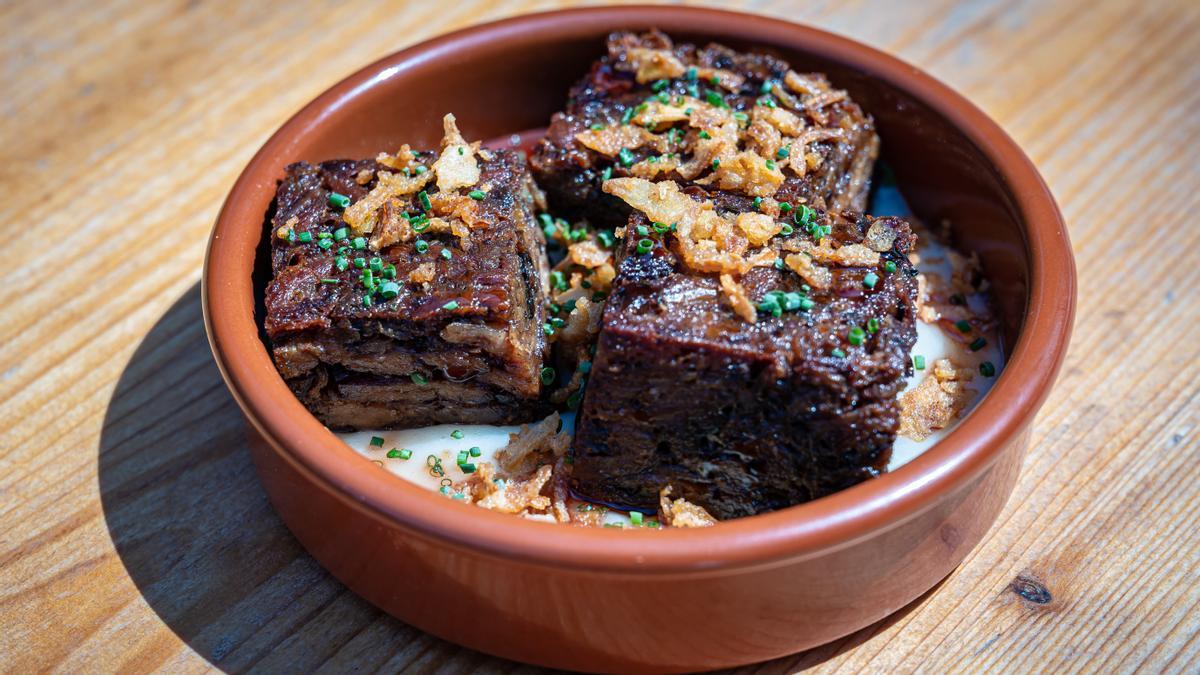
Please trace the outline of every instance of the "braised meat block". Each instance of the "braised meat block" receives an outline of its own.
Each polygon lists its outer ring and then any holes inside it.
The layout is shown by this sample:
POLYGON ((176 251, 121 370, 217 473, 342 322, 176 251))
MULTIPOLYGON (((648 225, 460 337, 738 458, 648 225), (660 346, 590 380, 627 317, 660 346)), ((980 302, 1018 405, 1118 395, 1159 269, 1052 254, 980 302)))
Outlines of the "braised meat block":
POLYGON ((395 156, 383 155, 375 160, 291 164, 278 188, 271 226, 273 278, 266 289, 266 330, 277 367, 296 395, 324 423, 333 428, 411 427, 445 423, 510 423, 530 420, 542 411, 539 374, 544 354, 545 245, 533 214, 536 193, 521 155, 507 151, 487 151, 461 140, 450 116, 441 154, 403 149, 395 156))
POLYGON ((595 226, 613 228, 624 224, 630 209, 600 189, 606 178, 631 176, 652 180, 668 179, 728 194, 748 210, 754 197, 831 210, 864 210, 879 141, 870 117, 842 91, 833 88, 823 74, 798 74, 785 62, 769 55, 737 52, 721 45, 675 44, 657 31, 644 34, 614 33, 608 39, 608 52, 572 90, 565 111, 555 114, 545 136, 530 159, 534 175, 556 213, 575 219, 588 218, 595 226))
POLYGON ((728 213, 665 183, 654 185, 626 179, 611 181, 605 188, 638 208, 627 225, 624 255, 607 304, 573 445, 573 489, 583 498, 627 508, 654 509, 664 486, 722 519, 779 509, 826 495, 874 476, 886 465, 899 423, 897 396, 910 365, 909 355, 916 338, 917 280, 907 255, 916 240, 904 219, 774 208, 772 213, 728 213))

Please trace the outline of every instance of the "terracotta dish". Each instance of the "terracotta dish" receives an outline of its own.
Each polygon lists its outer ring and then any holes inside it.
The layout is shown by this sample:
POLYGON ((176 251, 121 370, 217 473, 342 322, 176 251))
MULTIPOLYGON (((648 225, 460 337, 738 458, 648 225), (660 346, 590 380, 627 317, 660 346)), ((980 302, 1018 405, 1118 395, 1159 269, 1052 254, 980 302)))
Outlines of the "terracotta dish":
POLYGON ((1013 489, 1034 416, 1050 389, 1067 348, 1075 301, 1075 272, 1065 226, 1050 193, 1030 161, 1000 128, 961 96, 912 66, 856 42, 784 21, 707 9, 624 7, 575 10, 525 16, 459 31, 390 55, 343 80, 306 106, 269 139, 234 184, 213 231, 203 282, 205 318, 216 360, 256 436, 254 460, 274 507, 312 555, 357 593, 408 623, 448 640, 498 656, 555 667, 609 671, 703 670, 754 662, 800 651, 851 633, 905 606, 945 577, 983 537, 1013 489), (681 41, 719 41, 735 48, 772 50, 801 70, 823 71, 874 116, 888 163, 917 215, 932 224, 950 220, 957 248, 978 252, 999 308, 1008 365, 981 404, 936 446, 895 472, 807 504, 697 530, 634 531, 582 528, 534 522, 460 504, 389 474, 355 453, 309 414, 283 383, 260 336, 263 218, 287 163, 371 155, 404 142, 436 146, 444 112, 453 112, 469 138, 493 138, 543 127, 570 87, 602 52, 608 31, 657 27, 681 41))

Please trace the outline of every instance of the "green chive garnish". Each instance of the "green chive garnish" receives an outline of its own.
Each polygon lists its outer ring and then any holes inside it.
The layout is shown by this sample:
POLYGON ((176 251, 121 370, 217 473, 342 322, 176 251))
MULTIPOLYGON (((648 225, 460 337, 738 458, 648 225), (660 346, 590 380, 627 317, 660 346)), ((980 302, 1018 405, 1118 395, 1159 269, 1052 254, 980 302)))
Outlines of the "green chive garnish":
POLYGON ((429 197, 426 191, 423 190, 418 193, 418 199, 424 211, 429 211, 433 208, 429 197))
POLYGON ((380 292, 383 298, 388 299, 394 298, 399 294, 400 286, 395 282, 389 281, 382 284, 380 288, 380 292))
POLYGON ((685 74, 685 78, 689 81, 696 81, 698 78, 698 71, 696 67, 689 67, 685 74))
POLYGON ((318 246, 323 250, 328 250, 332 248, 333 244, 332 240, 328 238, 321 238, 318 242, 318 246))
POLYGON ((302 232, 297 235, 298 241, 302 243, 311 243, 313 240, 313 235, 309 232, 302 232))
POLYGON ((704 139, 706 140, 711 139, 711 135, 706 131, 705 130, 701 130, 698 134, 699 138, 704 139))
POLYGON ((475 200, 483 200, 486 196, 486 192, 479 190, 473 190, 468 193, 469 197, 475 200))
POLYGON ((449 311, 453 311, 458 309, 459 305, 456 301, 452 300, 444 304, 442 308, 449 311))
POLYGON ((894 273, 897 268, 895 262, 889 260, 884 263, 884 268, 885 272, 890 273, 894 273))
POLYGON ((554 368, 550 367, 543 367, 540 372, 540 378, 542 383, 547 386, 553 383, 556 378, 556 372, 554 368))
POLYGON ((612 167, 608 166, 602 171, 601 175, 602 181, 606 181, 611 179, 612 173, 612 167))
POLYGON ((925 358, 923 355, 913 355, 912 359, 914 368, 916 370, 924 370, 926 365, 925 358))
POLYGON ((756 211, 761 209, 762 201, 761 197, 756 196, 753 201, 753 207, 756 211))
POLYGON ((440 255, 445 259, 448 260, 452 259, 452 253, 449 248, 444 248, 440 251, 440 255))
POLYGON ((975 340, 968 345, 969 349, 973 352, 978 351, 984 348, 987 344, 987 339, 980 337, 975 340))
POLYGON ((474 447, 469 448, 468 452, 471 457, 481 457, 481 448, 477 446, 472 446, 474 447))
POLYGON ((350 262, 347 258, 343 257, 339 257, 335 259, 335 267, 340 271, 344 271, 350 266, 350 262))
POLYGON ((383 268, 383 264, 381 258, 377 257, 371 257, 368 262, 368 266, 371 271, 376 273, 381 272, 383 268))
POLYGON ((384 439, 377 436, 373 436, 370 440, 370 445, 376 447, 382 447, 384 443, 384 439))
POLYGON ((348 239, 348 229, 344 227, 336 229, 333 233, 333 238, 338 241, 342 241, 348 239))
POLYGON ((415 372, 410 375, 412 382, 418 385, 424 385, 428 383, 428 379, 419 373, 415 372))
POLYGON ((876 333, 880 330, 881 324, 880 319, 872 317, 868 321, 866 325, 867 329, 870 333, 876 333))
POLYGON ((340 283, 340 279, 327 278, 323 278, 319 281, 324 284, 336 284, 340 283))
POLYGON ((788 147, 781 147, 776 154, 776 159, 784 159, 790 156, 790 151, 788 147))
POLYGON ((414 245, 416 252, 422 254, 428 251, 429 247, 428 242, 421 240, 417 240, 414 245))
POLYGON ((352 245, 354 249, 361 250, 365 249, 367 245, 366 239, 362 237, 357 237, 352 241, 352 245))
POLYGON ((462 438, 465 436, 461 430, 453 430, 450 435, 453 438, 457 440, 462 438))
POLYGON ((972 328, 970 322, 966 320, 960 320, 955 322, 955 326, 960 332, 965 333, 969 333, 972 328))
POLYGON ((985 361, 980 364, 979 369, 980 373, 985 377, 991 377, 995 375, 996 371, 995 366, 989 361, 985 361))
POLYGON ((837 358, 845 358, 846 354, 841 348, 836 348, 831 351, 831 355, 837 358))
POLYGON ((718 159, 713 159, 711 165, 713 170, 715 171, 719 168, 720 164, 720 160, 718 159))
POLYGON ((644 514, 639 511, 631 511, 629 515, 630 515, 631 524, 636 527, 639 527, 643 525, 643 520, 644 514))
POLYGON ((622 166, 627 168, 634 163, 634 157, 631 151, 627 148, 621 148, 618 154, 618 159, 622 166))
POLYGON ((849 329, 847 336, 848 341, 853 345, 856 346, 862 345, 865 339, 866 333, 862 328, 856 326, 849 329))
POLYGON ((711 90, 706 91, 706 101, 711 105, 718 107, 725 107, 725 102, 719 93, 711 90))
POLYGON ((653 241, 649 239, 642 239, 637 242, 636 247, 637 253, 643 255, 649 253, 653 249, 654 245, 653 241))
POLYGON ((328 198, 328 202, 330 206, 340 209, 346 209, 350 204, 350 200, 348 196, 335 192, 331 192, 328 198))
POLYGON ((589 128, 594 131, 599 131, 604 129, 606 125, 599 123, 593 123, 589 128))
POLYGON ((476 465, 472 463, 465 463, 460 465, 460 468, 464 474, 468 474, 476 472, 476 465))
POLYGON ((868 272, 863 278, 863 286, 869 289, 873 289, 877 283, 879 279, 878 275, 873 272, 868 272))

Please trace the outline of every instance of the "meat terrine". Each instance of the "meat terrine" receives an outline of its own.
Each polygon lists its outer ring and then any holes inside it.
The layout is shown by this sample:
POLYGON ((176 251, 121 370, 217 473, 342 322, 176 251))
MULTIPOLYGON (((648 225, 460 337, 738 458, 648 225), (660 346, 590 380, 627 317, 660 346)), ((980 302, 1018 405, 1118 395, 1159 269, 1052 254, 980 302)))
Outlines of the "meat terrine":
POLYGON ((871 118, 842 91, 834 88, 822 74, 799 74, 781 59, 762 54, 740 53, 720 45, 673 44, 667 36, 655 31, 644 34, 614 33, 608 38, 608 52, 571 91, 565 110, 554 115, 546 135, 530 158, 534 175, 556 213, 608 228, 623 226, 630 210, 600 189, 604 180, 613 177, 635 177, 700 185, 738 200, 746 210, 754 198, 766 198, 835 211, 864 209, 879 142, 871 118))
POLYGON ((521 156, 511 151, 490 151, 463 140, 449 115, 441 152, 414 152, 405 145, 399 153, 366 160, 292 164, 279 186, 270 225, 272 278, 265 293, 266 328, 276 366, 296 395, 323 423, 336 428, 412 427, 444 423, 509 423, 530 420, 541 411, 539 374, 544 354, 545 245, 534 219, 535 200, 540 198, 521 156))
POLYGON ((826 495, 874 476, 885 466, 900 422, 897 395, 910 366, 909 353, 916 339, 917 280, 907 255, 916 242, 908 223, 898 218, 874 218, 851 212, 822 212, 766 200, 755 212, 726 212, 668 180, 656 184, 626 177, 609 181, 604 188, 636 209, 626 229, 624 256, 607 303, 573 445, 573 490, 587 499, 627 508, 654 510, 665 487, 723 519, 778 509, 826 495))

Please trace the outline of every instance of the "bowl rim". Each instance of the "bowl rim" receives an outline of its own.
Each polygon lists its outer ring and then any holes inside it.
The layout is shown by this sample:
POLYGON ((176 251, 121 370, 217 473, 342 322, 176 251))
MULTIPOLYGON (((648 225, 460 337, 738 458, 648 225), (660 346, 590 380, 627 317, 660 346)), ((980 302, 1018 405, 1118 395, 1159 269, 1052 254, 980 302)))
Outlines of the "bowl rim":
POLYGON ((344 78, 303 107, 266 141, 240 174, 221 208, 210 238, 202 280, 202 301, 206 330, 221 374, 249 421, 292 466, 363 513, 428 541, 437 540, 456 548, 534 564, 613 573, 721 573, 729 569, 778 564, 847 546, 916 516, 987 469, 1030 422, 1047 395, 1065 356, 1074 317, 1076 286, 1074 262, 1065 224, 1051 193, 1031 161, 994 121, 956 92, 919 69, 866 45, 811 27, 759 15, 697 7, 623 6, 578 8, 521 15, 452 31, 386 56, 344 78), (707 34, 735 40, 797 45, 874 76, 918 99, 956 126, 1001 173, 1023 229, 1030 270, 1027 310, 1009 360, 987 397, 946 437, 900 469, 820 499, 779 511, 725 522, 714 528, 620 532, 531 521, 454 502, 367 463, 312 416, 287 388, 258 335, 250 275, 261 230, 261 212, 247 224, 243 197, 278 177, 267 173, 275 158, 287 155, 295 139, 309 132, 359 93, 423 63, 472 46, 544 33, 601 34, 618 26, 707 34))

